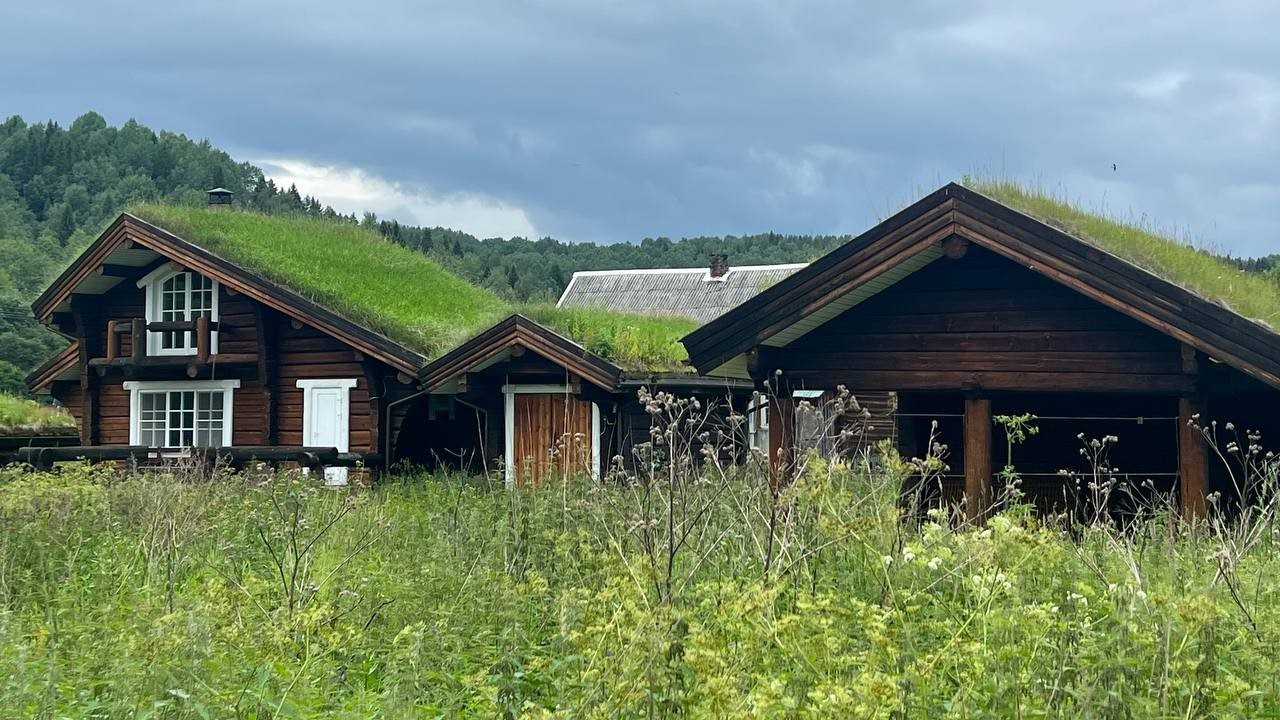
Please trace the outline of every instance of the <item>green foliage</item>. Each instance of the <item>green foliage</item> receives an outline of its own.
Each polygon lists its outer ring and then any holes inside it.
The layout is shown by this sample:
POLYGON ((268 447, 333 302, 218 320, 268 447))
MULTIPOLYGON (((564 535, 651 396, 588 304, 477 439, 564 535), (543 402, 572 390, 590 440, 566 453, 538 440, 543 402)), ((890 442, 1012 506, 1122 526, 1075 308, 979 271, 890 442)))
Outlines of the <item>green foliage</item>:
POLYGON ((1065 196, 1037 186, 1027 186, 1012 180, 990 177, 967 177, 961 182, 968 187, 1078 238, 1088 241, 1165 279, 1228 306, 1236 312, 1276 329, 1280 327, 1280 287, 1273 277, 1241 269, 1239 264, 1173 236, 1146 217, 1122 219, 1105 212, 1083 208, 1065 196))
POLYGON ((89 112, 76 119, 68 129, 54 122, 29 124, 16 115, 0 123, 0 363, 8 363, 24 373, 66 345, 65 341, 33 320, 28 304, 93 238, 94 233, 130 203, 161 200, 189 204, 203 203, 204 190, 221 185, 236 191, 240 205, 271 213, 301 213, 337 219, 338 215, 313 198, 302 198, 295 188, 280 189, 256 167, 234 161, 225 153, 176 133, 155 132, 131 119, 120 127, 110 127, 98 113, 89 112))
POLYGON ((628 368, 675 370, 686 356, 678 339, 696 326, 682 319, 622 314, 608 311, 559 309, 548 303, 516 308, 487 290, 473 286, 421 254, 396 245, 363 228, 319 218, 288 217, 222 209, 147 204, 130 207, 133 214, 246 267, 313 300, 429 356, 434 358, 513 312, 520 311, 564 333, 600 355, 628 368))
POLYGON ((625 368, 659 371, 693 371, 682 364, 688 355, 679 340, 698 326, 695 322, 682 318, 631 314, 592 308, 558 308, 550 303, 520 306, 519 312, 575 340, 594 353, 616 362, 625 368))
POLYGON ((418 253, 405 249, 357 226, 312 218, 269 216, 253 212, 149 204, 131 206, 129 212, 285 286, 326 307, 433 357, 472 333, 502 318, 509 308, 496 295, 473 286, 418 253))
POLYGON ((120 475, 73 465, 56 474, 0 470, 0 706, 14 717, 316 718, 415 717, 1073 717, 1255 717, 1280 703, 1280 602, 1274 529, 1265 527, 1228 569, 1234 583, 1222 582, 1225 538, 1157 521, 1120 533, 1099 525, 1064 531, 1021 516, 997 515, 983 529, 903 524, 888 486, 843 466, 822 464, 783 494, 770 493, 761 469, 688 476, 680 492, 651 502, 644 485, 559 484, 509 491, 460 478, 400 477, 370 490, 332 490, 293 476, 120 475), (655 584, 667 571, 652 564, 646 539, 665 526, 668 511, 688 524, 670 592, 655 584), (777 563, 764 571, 767 542, 777 563), (1238 604, 1229 588, 1249 588, 1238 604))
POLYGON ((434 357, 514 311, 519 311, 571 337, 602 356, 631 366, 675 370, 685 354, 678 340, 696 325, 680 319, 623 314, 593 309, 559 309, 548 303, 513 308, 494 294, 471 285, 420 254, 395 245, 359 227, 316 219, 266 216, 256 213, 161 205, 138 205, 129 209, 134 214, 254 270, 342 314, 434 357))
MULTIPOLYGON (((280 188, 253 165, 233 161, 226 153, 176 133, 156 132, 132 120, 117 129, 91 111, 64 128, 53 122, 29 125, 17 115, 0 124, 0 351, 0 369, 12 365, 20 376, 63 347, 65 341, 32 320, 28 303, 121 211, 130 206, 192 231, 208 229, 225 251, 265 263, 259 270, 305 294, 369 322, 371 326, 430 355, 438 354, 519 305, 618 363, 639 370, 677 369, 685 356, 675 342, 690 324, 635 316, 597 317, 609 331, 583 324, 583 315, 564 315, 549 307, 576 270, 642 267, 694 267, 704 265, 707 254, 728 252, 737 264, 788 262, 815 258, 849 238, 841 236, 797 236, 772 233, 739 237, 698 237, 675 242, 662 237, 633 244, 564 243, 551 238, 479 239, 454 229, 410 227, 366 213, 362 221, 339 214, 314 197, 303 197, 295 187, 280 188), (200 207, 206 190, 217 185, 233 189, 238 207, 272 215, 307 216, 314 221, 270 226, 283 232, 269 243, 250 244, 236 231, 245 229, 212 224, 187 211, 157 205, 200 207), (413 261, 423 254, 466 282, 440 272, 434 264, 413 261), (319 241, 360 237, 354 246, 319 241), (343 268, 335 277, 320 278, 331 267, 343 268), (315 232, 316 242, 304 246, 305 232, 315 232), (371 242, 374 231, 392 242, 371 242), (393 268, 370 262, 377 254, 393 268)), ((22 392, 14 372, 1 370, 0 388, 22 392)))
POLYGON ((851 235, 797 235, 766 233, 738 236, 695 236, 674 241, 666 237, 646 238, 637 243, 597 244, 593 242, 568 243, 551 238, 478 238, 457 229, 412 227, 366 214, 363 224, 395 242, 426 254, 471 282, 518 302, 552 301, 559 296, 574 271, 639 268, 704 267, 710 254, 728 254, 733 265, 773 264, 811 261, 852 239, 851 235))
POLYGON ((71 415, 59 409, 40 404, 34 401, 0 392, 0 432, 33 431, 74 428, 76 423, 71 415))

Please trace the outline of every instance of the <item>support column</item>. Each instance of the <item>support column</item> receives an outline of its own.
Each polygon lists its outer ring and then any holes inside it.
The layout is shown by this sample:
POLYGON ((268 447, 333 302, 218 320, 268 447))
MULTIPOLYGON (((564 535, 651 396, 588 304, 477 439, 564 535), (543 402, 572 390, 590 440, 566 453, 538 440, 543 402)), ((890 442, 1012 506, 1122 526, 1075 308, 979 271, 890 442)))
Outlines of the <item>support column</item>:
POLYGON ((769 427, 769 452, 771 476, 771 482, 775 488, 789 479, 794 461, 794 400, 789 397, 772 396, 768 401, 769 427))
POLYGON ((973 522, 979 522, 988 516, 993 503, 992 482, 992 416, 990 398, 966 397, 963 426, 964 436, 965 504, 966 519, 973 522))
POLYGON ((1179 443, 1179 492, 1181 512, 1184 519, 1193 520, 1204 518, 1206 511, 1206 497, 1208 469, 1208 456, 1205 439, 1197 428, 1207 422, 1205 415, 1206 404, 1200 396, 1184 396, 1179 399, 1178 439, 1179 443))

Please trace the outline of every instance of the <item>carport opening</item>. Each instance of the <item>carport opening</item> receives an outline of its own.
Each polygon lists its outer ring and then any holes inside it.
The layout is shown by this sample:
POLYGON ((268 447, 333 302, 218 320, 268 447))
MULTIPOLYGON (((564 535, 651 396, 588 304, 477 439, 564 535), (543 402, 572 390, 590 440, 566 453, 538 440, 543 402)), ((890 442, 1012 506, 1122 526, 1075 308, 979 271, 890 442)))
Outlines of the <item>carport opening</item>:
MULTIPOLYGON (((1177 398, 1157 396, 1021 393, 990 395, 995 419, 992 435, 993 492, 997 500, 1008 500, 1013 489, 1003 469, 1010 466, 1023 502, 1030 503, 1041 513, 1089 513, 1104 509, 1115 516, 1128 516, 1171 501, 1178 483, 1178 437, 1177 398), (1021 418, 1025 437, 1010 444, 1015 422, 1012 418, 1021 418)), ((942 455, 948 470, 931 479, 913 478, 904 489, 904 497, 914 497, 922 507, 960 504, 964 490, 963 393, 917 393, 901 395, 898 415, 899 451, 906 457, 924 458, 929 454, 931 441, 945 448, 942 455)))

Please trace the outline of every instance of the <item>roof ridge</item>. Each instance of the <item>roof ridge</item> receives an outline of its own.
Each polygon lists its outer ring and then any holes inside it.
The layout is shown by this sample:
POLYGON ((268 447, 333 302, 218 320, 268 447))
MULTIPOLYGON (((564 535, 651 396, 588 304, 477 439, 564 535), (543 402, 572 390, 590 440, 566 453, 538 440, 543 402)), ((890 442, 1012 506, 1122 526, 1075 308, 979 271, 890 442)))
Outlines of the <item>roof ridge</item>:
MULTIPOLYGON (((705 267, 697 267, 683 268, 626 268, 602 270, 580 270, 573 273, 574 277, 618 275, 634 274, 638 275, 645 274, 684 273, 692 274, 697 273, 706 273, 709 269, 705 267)), ((797 263, 784 263, 760 265, 746 265, 730 266, 730 272, 793 269, 798 269, 807 266, 809 262, 801 262, 797 263)))

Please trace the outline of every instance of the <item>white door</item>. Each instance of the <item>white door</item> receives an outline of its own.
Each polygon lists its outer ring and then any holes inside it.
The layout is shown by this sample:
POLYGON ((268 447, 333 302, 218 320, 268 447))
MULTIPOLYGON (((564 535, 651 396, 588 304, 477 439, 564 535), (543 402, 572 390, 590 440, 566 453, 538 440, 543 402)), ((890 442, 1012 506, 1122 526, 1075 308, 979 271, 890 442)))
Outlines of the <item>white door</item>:
MULTIPOLYGON (((349 452, 349 389, 357 384, 355 379, 334 380, 298 380, 298 386, 304 390, 304 445, 310 447, 334 447, 340 452, 349 452)), ((324 469, 326 482, 331 485, 344 485, 347 481, 347 467, 329 467, 324 469)))

